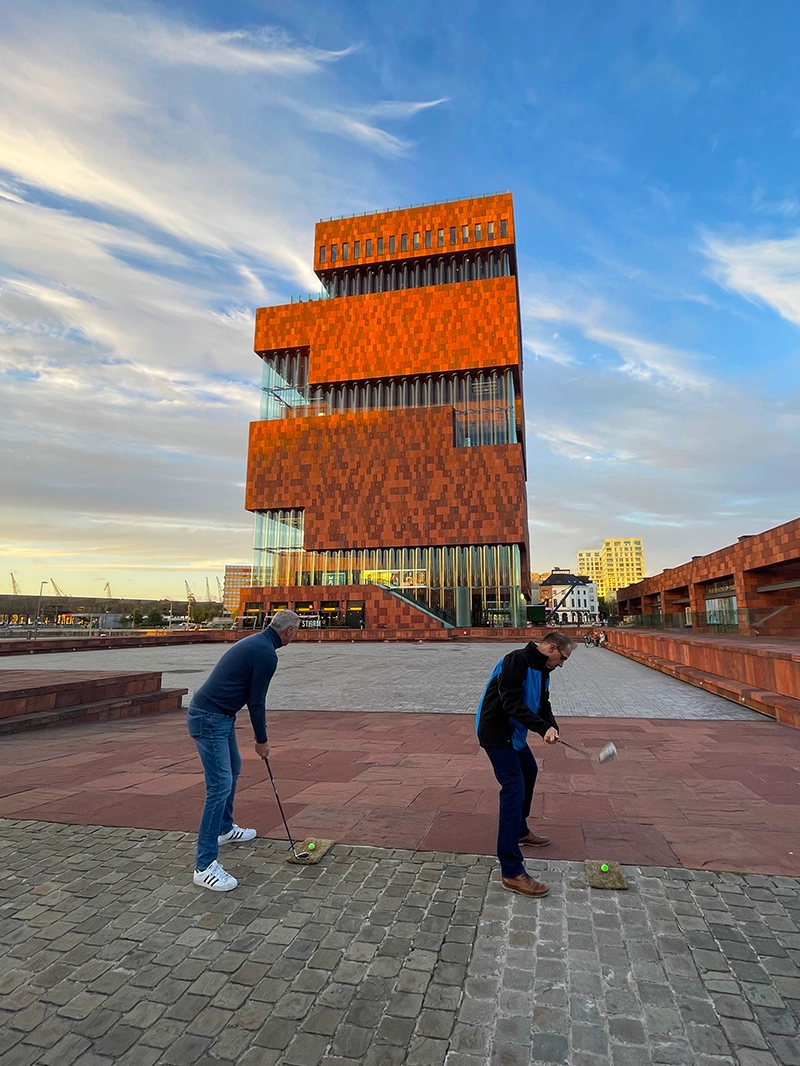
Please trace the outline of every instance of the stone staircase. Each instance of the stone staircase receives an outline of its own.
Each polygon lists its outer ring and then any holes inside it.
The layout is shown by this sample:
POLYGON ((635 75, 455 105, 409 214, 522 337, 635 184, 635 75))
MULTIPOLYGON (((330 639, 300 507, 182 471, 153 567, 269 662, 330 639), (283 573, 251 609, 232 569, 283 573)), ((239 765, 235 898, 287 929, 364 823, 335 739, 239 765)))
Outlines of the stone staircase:
MULTIPOLYGON (((611 631, 606 648, 673 677, 771 717, 781 724, 800 729, 800 699, 774 690, 757 680, 759 671, 749 669, 747 650, 736 648, 733 654, 739 653, 738 669, 730 669, 730 675, 739 672, 750 674, 749 678, 720 675, 700 666, 678 661, 678 657, 667 658, 657 653, 670 647, 665 640, 642 642, 645 646, 636 647, 619 641, 619 635, 611 631)), ((762 655, 764 649, 757 649, 762 655)), ((767 674, 762 680, 768 680, 767 674)))
POLYGON ((186 689, 161 689, 161 672, 134 672, 23 670, 0 670, 0 735, 53 726, 113 720, 134 716, 180 710, 186 689))

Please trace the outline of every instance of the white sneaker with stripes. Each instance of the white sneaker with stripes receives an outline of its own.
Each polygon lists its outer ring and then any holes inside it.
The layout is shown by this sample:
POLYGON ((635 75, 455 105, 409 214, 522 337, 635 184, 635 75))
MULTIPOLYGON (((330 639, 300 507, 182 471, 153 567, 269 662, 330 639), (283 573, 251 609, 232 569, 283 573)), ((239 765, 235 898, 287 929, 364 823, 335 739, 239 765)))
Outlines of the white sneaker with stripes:
POLYGON ((234 823, 229 831, 222 835, 218 836, 218 845, 221 846, 230 843, 235 843, 251 841, 256 838, 257 834, 256 829, 246 828, 242 828, 234 823))
POLYGON ((225 871, 216 859, 204 871, 194 870, 193 881, 195 885, 219 892, 229 891, 237 887, 238 881, 225 871))

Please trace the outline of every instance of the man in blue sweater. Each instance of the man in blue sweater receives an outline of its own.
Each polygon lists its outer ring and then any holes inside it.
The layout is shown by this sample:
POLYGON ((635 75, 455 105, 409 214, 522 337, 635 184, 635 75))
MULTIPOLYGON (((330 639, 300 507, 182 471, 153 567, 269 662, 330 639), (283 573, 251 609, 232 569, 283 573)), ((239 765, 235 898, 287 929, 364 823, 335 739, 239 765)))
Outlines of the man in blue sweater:
POLYGON ((245 704, 248 708, 255 737, 254 749, 261 759, 269 755, 266 725, 266 694, 277 665, 277 649, 290 643, 297 634, 301 618, 293 612, 284 609, 275 614, 269 627, 236 643, 222 656, 205 682, 193 695, 188 712, 188 729, 202 759, 206 785, 206 798, 199 830, 194 884, 215 891, 229 891, 237 886, 237 880, 225 871, 217 860, 219 845, 254 840, 257 830, 240 828, 233 822, 233 808, 237 779, 242 766, 235 735, 235 715, 245 704))

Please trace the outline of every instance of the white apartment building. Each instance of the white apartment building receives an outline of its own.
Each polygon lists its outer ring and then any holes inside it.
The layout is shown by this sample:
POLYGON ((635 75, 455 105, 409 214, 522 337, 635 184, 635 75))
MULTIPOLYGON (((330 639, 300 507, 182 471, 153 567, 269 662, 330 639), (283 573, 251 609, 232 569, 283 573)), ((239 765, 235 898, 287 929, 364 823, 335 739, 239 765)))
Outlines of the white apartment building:
POLYGON ((550 588, 550 625, 572 625, 591 624, 599 621, 599 602, 597 585, 584 575, 576 575, 563 571, 554 571, 542 584, 550 588))

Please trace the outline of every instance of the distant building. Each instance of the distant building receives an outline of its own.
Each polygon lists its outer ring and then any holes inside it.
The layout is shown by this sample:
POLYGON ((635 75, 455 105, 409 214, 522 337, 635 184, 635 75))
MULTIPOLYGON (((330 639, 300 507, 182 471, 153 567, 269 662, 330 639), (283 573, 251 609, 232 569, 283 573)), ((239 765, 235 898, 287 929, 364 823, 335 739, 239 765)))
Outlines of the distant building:
POLYGON ((252 574, 252 567, 243 565, 225 566, 223 600, 223 615, 230 617, 235 617, 239 615, 240 597, 240 590, 251 586, 252 574))
POLYGON ((579 550, 577 554, 577 574, 590 578, 597 586, 598 594, 602 599, 619 588, 641 581, 645 574, 645 569, 642 538, 607 538, 600 549, 579 550))
POLYGON ((543 601, 546 593, 551 613, 550 620, 552 624, 568 624, 577 625, 593 623, 599 621, 599 602, 597 585, 586 576, 573 574, 567 571, 554 570, 540 587, 543 601))

